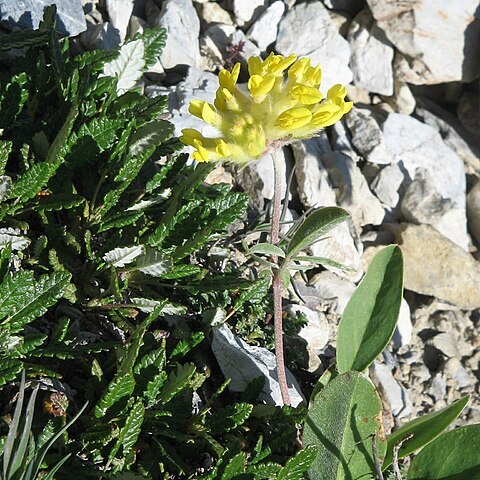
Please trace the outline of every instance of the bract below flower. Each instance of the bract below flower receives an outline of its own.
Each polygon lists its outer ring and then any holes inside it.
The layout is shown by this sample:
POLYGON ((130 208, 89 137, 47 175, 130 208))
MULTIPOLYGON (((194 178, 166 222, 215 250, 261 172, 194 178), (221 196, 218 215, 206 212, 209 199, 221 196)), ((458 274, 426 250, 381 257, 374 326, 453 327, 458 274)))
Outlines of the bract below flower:
POLYGON ((264 61, 259 57, 250 58, 248 64, 250 77, 247 84, 248 90, 241 89, 237 84, 240 71, 240 63, 235 64, 231 72, 223 69, 219 74, 219 86, 217 90, 214 105, 204 101, 194 100, 190 103, 190 113, 218 129, 219 134, 217 138, 207 138, 195 129, 183 129, 180 141, 195 148, 193 156, 199 162, 219 161, 223 160, 243 164, 260 157, 272 149, 299 140, 315 136, 320 130, 337 122, 352 108, 352 102, 345 102, 347 92, 344 86, 338 84, 330 88, 325 97, 320 90, 322 73, 319 65, 312 67, 309 58, 297 59, 296 54, 285 57, 271 53, 264 61))

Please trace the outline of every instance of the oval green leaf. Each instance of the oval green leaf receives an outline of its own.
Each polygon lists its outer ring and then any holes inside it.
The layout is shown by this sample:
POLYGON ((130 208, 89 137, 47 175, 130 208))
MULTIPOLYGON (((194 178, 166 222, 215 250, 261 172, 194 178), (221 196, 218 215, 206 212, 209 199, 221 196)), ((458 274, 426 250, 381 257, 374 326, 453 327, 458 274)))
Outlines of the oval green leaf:
POLYGON ((348 213, 344 210, 338 207, 323 207, 314 211, 309 215, 305 219, 295 232, 288 245, 287 254, 290 258, 299 252, 317 241, 321 237, 334 227, 348 218, 348 213))
POLYGON ((335 378, 319 391, 310 405, 303 432, 303 446, 316 445, 319 451, 308 472, 310 480, 352 480, 370 478, 375 469, 375 464, 373 454, 373 439, 376 439, 379 463, 383 462, 386 446, 381 417, 381 401, 372 383, 367 376, 359 372, 349 372, 335 378))
POLYGON ((398 459, 402 458, 423 447, 428 444, 441 434, 459 415, 468 403, 469 396, 465 396, 441 410, 424 415, 411 421, 404 425, 394 432, 388 437, 387 448, 383 469, 385 469, 390 466, 393 460, 393 450, 396 445, 404 440, 401 447, 398 452, 398 459), (412 437, 407 439, 410 435, 414 435, 412 437))
POLYGON ((480 478, 480 450, 479 446, 480 432, 480 424, 476 424, 455 429, 442 435, 428 445, 415 457, 410 466, 408 473, 408 480, 474 480, 480 478))
POLYGON ((403 292, 403 258, 399 246, 391 245, 378 252, 373 259, 366 274, 356 289, 347 305, 340 321, 337 338, 337 366, 340 374, 351 370, 362 371, 368 367, 383 350, 392 337, 398 318, 403 292))
POLYGON ((258 243, 250 248, 246 254, 259 254, 257 253, 263 254, 281 257, 285 257, 285 252, 279 247, 275 245, 268 243, 258 243))

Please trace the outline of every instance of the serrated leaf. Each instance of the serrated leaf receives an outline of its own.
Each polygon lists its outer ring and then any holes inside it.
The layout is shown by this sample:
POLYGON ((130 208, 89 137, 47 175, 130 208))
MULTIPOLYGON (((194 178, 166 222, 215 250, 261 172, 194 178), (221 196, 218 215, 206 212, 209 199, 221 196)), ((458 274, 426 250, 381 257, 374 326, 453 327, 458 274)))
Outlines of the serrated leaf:
POLYGON ((347 266, 328 258, 324 257, 312 256, 295 256, 290 259, 294 261, 303 262, 317 264, 324 266, 329 266, 345 271, 353 271, 353 269, 347 266))
POLYGON ((13 142, 8 140, 0 140, 0 174, 4 175, 6 166, 13 146, 13 142))
POLYGON ((66 210, 74 208, 82 204, 86 200, 81 195, 71 194, 55 194, 53 195, 44 196, 39 198, 35 206, 38 210, 45 211, 53 211, 66 210))
POLYGON ((371 262, 367 272, 350 299, 340 321, 337 337, 337 366, 340 374, 351 370, 362 371, 366 369, 384 349, 392 337, 397 321, 403 294, 403 259, 400 247, 393 245, 383 249, 377 253, 371 262))
POLYGON ((283 258, 285 257, 285 252, 279 247, 275 245, 268 243, 258 243, 250 248, 247 252, 247 255, 252 254, 263 254, 267 255, 276 256, 283 258))
POLYGON ((105 220, 99 227, 98 232, 100 233, 104 232, 113 228, 120 228, 134 223, 145 214, 141 211, 126 211, 115 215, 105 220))
POLYGON ((295 456, 289 459, 284 467, 280 469, 276 477, 277 480, 302 480, 305 474, 315 459, 318 451, 317 447, 314 445, 308 445, 295 454, 295 456))
POLYGON ((0 248, 4 248, 8 245, 10 245, 12 250, 17 251, 22 251, 30 245, 30 238, 20 235, 19 230, 11 228, 0 228, 0 248))
POLYGON ((140 374, 142 369, 145 369, 151 365, 155 365, 159 370, 163 369, 165 364, 166 358, 166 354, 165 349, 162 345, 162 347, 154 350, 143 356, 140 361, 136 363, 134 369, 134 373, 138 375, 140 374))
POLYGON ((372 439, 376 437, 378 456, 382 461, 386 448, 386 441, 384 437, 381 415, 382 408, 381 401, 370 379, 361 372, 350 372, 337 377, 325 386, 315 397, 310 405, 303 432, 303 446, 316 445, 318 449, 318 453, 309 470, 309 476, 311 480, 335 479, 340 480, 358 480, 370 477, 375 468, 372 446, 372 439))
POLYGON ((269 281, 263 278, 252 283, 250 287, 245 290, 241 291, 236 300, 229 315, 231 315, 241 309, 246 302, 257 303, 263 299, 267 293, 269 288, 269 281))
POLYGON ((0 319, 7 317, 6 321, 10 326, 11 332, 14 333, 21 331, 24 326, 43 314, 62 296, 71 276, 68 272, 56 272, 50 275, 46 274, 35 280, 31 271, 22 271, 11 277, 6 277, 4 281, 0 286, 0 319))
POLYGON ((178 342, 175 346, 173 350, 170 355, 170 360, 176 360, 186 355, 186 354, 200 343, 202 342, 206 335, 200 331, 198 332, 193 332, 187 339, 183 339, 178 342))
POLYGON ((145 253, 137 257, 136 260, 135 268, 145 274, 154 277, 160 277, 171 269, 171 259, 168 257, 166 257, 159 251, 149 247, 147 247, 145 253))
POLYGON ((23 366, 22 362, 18 359, 1 358, 0 367, 0 387, 9 383, 16 379, 18 375, 22 370, 23 366))
POLYGON ((122 448, 122 456, 125 457, 129 454, 132 448, 140 435, 145 413, 145 408, 141 400, 137 400, 131 409, 128 415, 124 426, 121 430, 116 444, 113 448, 109 456, 110 460, 114 458, 118 451, 122 448))
POLYGON ((12 253, 12 248, 10 244, 8 244, 2 248, 0 252, 0 284, 3 282, 6 275, 9 270, 12 253))
POLYGON ((77 132, 78 138, 86 136, 90 136, 100 148, 100 152, 109 149, 117 139, 117 130, 123 125, 124 121, 119 119, 112 119, 104 117, 98 117, 93 119, 87 124, 83 124, 77 132))
POLYGON ((384 463, 382 468, 385 469, 392 464, 393 457, 393 448, 401 441, 402 445, 398 452, 398 459, 403 458, 428 444, 440 435, 460 414, 468 403, 469 396, 465 396, 446 407, 438 411, 426 414, 407 423, 395 431, 388 437, 387 450, 384 463))
POLYGON ((20 177, 15 183, 9 198, 14 199, 18 198, 20 202, 24 202, 29 199, 35 197, 40 190, 45 186, 55 171, 56 169, 55 165, 43 162, 45 163, 36 163, 24 173, 20 177))
POLYGON ((202 272, 202 268, 196 265, 191 265, 182 264, 178 265, 175 265, 172 270, 162 275, 161 278, 167 280, 172 280, 200 274, 202 272))
POLYGON ((0 177, 0 202, 2 202, 6 199, 9 198, 12 190, 12 181, 11 177, 3 175, 1 176, 0 177))
POLYGON ((165 28, 150 28, 145 30, 142 34, 138 34, 133 39, 141 38, 144 44, 145 50, 144 57, 147 70, 150 66, 154 65, 159 58, 163 48, 165 46, 167 34, 165 28))
POLYGON ((196 371, 195 365, 190 363, 179 365, 176 369, 170 372, 161 392, 159 400, 164 404, 168 403, 171 400, 180 392, 189 385, 190 382, 196 371))
POLYGON ((113 77, 117 77, 117 93, 121 95, 125 92, 133 88, 142 75, 145 67, 145 58, 144 60, 145 49, 143 41, 139 39, 127 43, 122 46, 118 57, 106 63, 103 69, 103 75, 113 77))
POLYGON ((118 247, 108 252, 103 256, 103 260, 108 263, 115 267, 123 267, 128 264, 132 263, 136 258, 143 254, 144 254, 145 248, 143 245, 138 245, 131 247, 118 247))
POLYGON ((271 462, 261 463, 247 466, 244 473, 252 474, 255 479, 270 479, 277 478, 276 474, 280 470, 281 466, 279 464, 271 462))
POLYGON ((207 419, 207 423, 213 434, 218 434, 228 432, 242 425, 249 417, 253 409, 253 405, 246 403, 234 403, 236 404, 229 405, 215 412, 209 417, 207 419))
POLYGON ((246 462, 246 456, 245 452, 241 452, 231 458, 225 469, 221 478, 221 480, 230 480, 235 477, 239 473, 240 473, 244 466, 246 462))
POLYGON ((424 448, 421 451, 413 460, 408 471, 408 480, 476 480, 480 478, 480 451, 478 443, 480 436, 480 424, 475 424, 462 427, 452 430, 442 435, 424 448))
POLYGON ((151 407, 157 403, 157 399, 158 395, 162 388, 167 378, 167 372, 162 371, 155 374, 153 378, 148 383, 144 391, 143 395, 145 399, 146 399, 148 403, 148 407, 151 407))
POLYGON ((130 154, 133 156, 137 156, 144 153, 149 150, 157 147, 173 134, 174 130, 173 124, 165 120, 154 120, 147 123, 135 131, 131 138, 130 147, 130 154))
POLYGON ((132 373, 130 372, 122 375, 116 375, 102 395, 94 409, 94 414, 96 418, 100 418, 106 414, 109 408, 110 408, 120 400, 131 395, 135 387, 135 382, 132 373))
POLYGON ((324 207, 313 211, 296 229, 291 239, 288 244, 286 251, 289 257, 295 256, 299 252, 316 242, 330 230, 340 223, 344 221, 349 217, 348 212, 338 207, 324 207))

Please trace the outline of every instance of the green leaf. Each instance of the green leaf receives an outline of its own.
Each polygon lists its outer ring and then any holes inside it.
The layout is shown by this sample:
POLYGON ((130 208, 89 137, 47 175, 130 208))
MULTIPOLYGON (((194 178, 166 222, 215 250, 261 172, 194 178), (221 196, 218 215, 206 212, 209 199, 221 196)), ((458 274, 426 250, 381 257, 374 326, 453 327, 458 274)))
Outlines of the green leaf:
MULTIPOLYGON (((1 249, 0 254, 0 285, 4 280, 6 275, 9 270, 10 266, 10 262, 12 254, 12 245, 9 243, 1 249)), ((1 291, 1 286, 0 289, 1 291)))
POLYGON ((258 253, 267 255, 276 256, 283 258, 285 257, 285 252, 279 247, 275 245, 268 243, 258 243, 250 248, 247 252, 247 255, 254 254, 258 254, 258 253))
POLYGON ((0 202, 2 202, 10 197, 12 189, 12 181, 11 177, 3 175, 1 176, 0 177, 0 202))
POLYGON ((234 403, 214 412, 210 417, 207 418, 207 424, 213 434, 219 434, 231 431, 244 423, 249 417, 253 409, 253 405, 246 403, 234 403))
POLYGON ((328 266, 336 268, 345 271, 353 271, 352 268, 335 261, 331 259, 325 257, 311 256, 296 256, 291 258, 291 260, 301 262, 318 264, 324 266, 328 266))
POLYGON ((141 428, 144 420, 145 408, 141 400, 137 400, 131 409, 125 422, 124 426, 120 431, 119 436, 115 445, 110 453, 109 458, 113 459, 121 447, 123 448, 122 454, 123 458, 127 456, 136 442, 141 432, 141 428))
POLYGON ((221 478, 221 480, 229 480, 234 478, 242 470, 246 462, 246 456, 245 452, 241 452, 231 458, 225 469, 221 478))
POLYGON ((137 156, 149 150, 157 147, 173 134, 174 130, 173 124, 165 120, 154 120, 144 125, 135 131, 135 132, 132 136, 130 144, 130 154, 133 156, 137 156))
POLYGON ((105 391, 102 395, 94 409, 94 414, 96 418, 100 418, 104 416, 110 408, 120 400, 131 395, 135 387, 134 375, 130 372, 122 375, 116 375, 114 379, 110 383, 105 391))
POLYGON ((474 480, 480 478, 480 450, 479 446, 480 430, 480 424, 476 424, 457 428, 442 435, 428 445, 413 459, 408 472, 408 480, 474 480))
POLYGON ((144 253, 145 247, 141 245, 130 247, 118 247, 108 252, 103 256, 103 260, 108 263, 117 268, 122 267, 133 262, 137 258, 144 253))
POLYGON ((93 118, 88 124, 83 124, 77 132, 78 139, 85 136, 90 136, 100 148, 100 152, 109 149, 117 139, 117 130, 123 125, 124 121, 117 119, 111 119, 104 117, 93 118))
POLYGON ((121 94, 133 88, 143 74, 145 63, 144 57, 145 49, 143 41, 139 39, 128 42, 122 46, 118 57, 106 63, 103 69, 103 75, 111 77, 117 77, 117 93, 121 94))
POLYGON ((343 373, 351 370, 362 371, 368 367, 383 350, 392 337, 398 317, 403 293, 403 257, 399 246, 393 245, 383 249, 375 255, 366 274, 351 297, 342 316, 339 326, 337 338, 337 364, 339 373, 343 373))
POLYGON ((171 259, 163 254, 159 251, 149 247, 147 247, 145 253, 136 258, 136 263, 134 268, 138 270, 147 275, 154 277, 160 277, 171 269, 171 259))
POLYGON ((301 224, 296 230, 288 244, 287 253, 289 257, 295 256, 299 252, 304 249, 313 244, 330 230, 348 218, 348 213, 343 209, 336 207, 324 207, 313 211, 301 224))
POLYGON ((86 200, 82 196, 74 194, 54 194, 56 195, 41 196, 37 201, 35 208, 42 211, 53 211, 66 210, 74 208, 82 204, 86 200))
POLYGON ((15 183, 10 196, 11 199, 17 199, 21 202, 24 202, 29 199, 35 197, 40 190, 45 187, 48 181, 56 170, 55 166, 49 163, 36 163, 24 173, 20 177, 15 183))
POLYGON ((316 445, 309 445, 297 452, 295 456, 289 459, 284 467, 280 469, 276 477, 276 480, 301 480, 304 478, 304 474, 310 467, 317 455, 318 451, 316 445))
POLYGON ((460 414, 468 403, 469 396, 465 396, 441 410, 424 415, 409 422, 392 433, 388 438, 387 450, 383 467, 385 469, 392 464, 393 456, 393 448, 400 442, 404 440, 401 447, 398 452, 398 459, 402 458, 427 445, 441 434, 460 414), (412 437, 407 439, 410 435, 414 435, 412 437))
POLYGON ((23 369, 23 365, 21 361, 17 359, 10 359, 2 358, 0 362, 0 387, 9 383, 16 379, 18 375, 23 369))
POLYGON ((195 365, 190 363, 180 365, 169 374, 161 392, 160 399, 164 405, 171 400, 181 391, 188 386, 196 371, 195 365))
POLYGON ((28 47, 32 47, 42 45, 48 43, 49 37, 49 31, 46 29, 41 29, 31 30, 28 29, 24 30, 20 30, 11 32, 7 34, 0 34, 0 51, 8 51, 14 49, 20 49, 28 47))
POLYGON ((120 228, 134 223, 145 214, 141 211, 131 211, 129 212, 122 212, 115 215, 107 219, 100 225, 98 229, 98 233, 101 233, 110 229, 115 228, 120 228))
POLYGON ((165 46, 167 34, 165 28, 150 28, 145 30, 142 34, 137 34, 133 39, 141 38, 144 44, 145 50, 144 56, 146 67, 147 69, 156 63, 160 57, 163 47, 165 46))
POLYGON ((68 272, 58 272, 48 275, 43 275, 37 280, 34 279, 32 271, 22 271, 12 277, 6 277, 5 281, 0 285, 0 319, 7 317, 7 321, 13 333, 21 331, 24 326, 45 313, 63 294, 71 276, 68 272))
POLYGON ((268 292, 269 286, 269 281, 263 278, 255 281, 246 289, 242 291, 238 296, 233 306, 229 316, 241 309, 246 302, 250 302, 254 304, 259 302, 263 300, 268 292))
POLYGON ((7 163, 13 147, 13 142, 8 140, 0 140, 0 173, 3 175, 5 172, 6 165, 7 163))
POLYGON ((203 341, 205 337, 204 333, 200 331, 196 332, 193 332, 187 339, 183 339, 178 342, 172 351, 169 357, 170 360, 177 360, 185 355, 203 341))
POLYGON ((303 431, 303 446, 314 445, 318 446, 318 453, 309 471, 310 480, 334 479, 339 480, 353 480, 370 478, 375 469, 372 447, 372 439, 376 436, 379 460, 382 461, 386 448, 386 442, 384 438, 381 416, 382 407, 380 399, 372 383, 367 376, 359 372, 349 372, 337 377, 325 386, 316 396, 309 408, 303 431))

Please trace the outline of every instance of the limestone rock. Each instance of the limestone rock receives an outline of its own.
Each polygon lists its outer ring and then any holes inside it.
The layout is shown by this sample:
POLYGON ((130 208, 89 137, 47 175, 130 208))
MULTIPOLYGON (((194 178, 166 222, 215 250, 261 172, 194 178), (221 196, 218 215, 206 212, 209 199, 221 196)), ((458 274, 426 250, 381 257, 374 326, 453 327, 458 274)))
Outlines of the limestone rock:
MULTIPOLYGON (((212 350, 225 377, 232 379, 228 386, 232 391, 243 392, 250 381, 260 376, 265 377, 265 384, 260 398, 269 404, 278 406, 283 405, 276 369, 275 355, 264 347, 250 346, 231 332, 227 325, 223 324, 213 330, 212 350)), ((291 372, 287 369, 287 379, 292 406, 296 407, 305 400, 298 384, 291 372)))
POLYGON ((134 0, 106 0, 106 4, 108 16, 111 23, 119 32, 121 43, 123 43, 125 39, 131 15, 132 15, 134 4, 134 0))
POLYGON ((257 18, 265 8, 266 0, 233 0, 233 10, 235 18, 237 25, 241 27, 249 23, 257 18))
POLYGON ((348 211, 352 217, 355 225, 362 226, 371 224, 376 225, 381 224, 384 217, 384 210, 379 201, 371 192, 365 179, 355 162, 347 155, 338 152, 334 152, 330 154, 325 154, 321 156, 321 161, 327 167, 330 179, 333 185, 337 190, 337 199, 340 205, 348 211))
POLYGON ((333 312, 341 316, 356 287, 354 283, 330 271, 323 271, 313 276, 310 280, 310 284, 314 285, 317 291, 319 296, 324 304, 328 304, 333 312))
POLYGON ((247 37, 258 45, 259 48, 263 51, 276 40, 278 27, 280 21, 285 11, 285 5, 282 1, 278 0, 269 6, 247 32, 247 37))
POLYGON ((457 3, 447 0, 438 0, 434 2, 430 0, 366 0, 379 27, 384 30, 387 37, 403 55, 398 66, 401 81, 416 84, 432 84, 456 81, 470 82, 478 77, 480 61, 480 23, 475 15, 478 8, 478 0, 465 0, 457 3))
POLYGON ((451 303, 463 309, 474 309, 480 307, 480 266, 470 254, 446 238, 433 227, 426 225, 402 224, 396 241, 401 245, 405 263, 405 288, 424 295, 429 295, 451 303))
POLYGON ((196 11, 191 0, 165 0, 155 24, 166 29, 167 33, 166 43, 161 56, 161 62, 165 69, 169 69, 179 65, 185 65, 197 67, 201 65, 201 60, 199 48, 199 42, 200 22, 196 11))
POLYGON ((369 109, 353 108, 345 118, 345 121, 351 135, 351 142, 359 153, 369 162, 380 165, 390 164, 394 162, 393 156, 388 150, 384 141, 382 131, 378 123, 369 109))
POLYGON ((233 23, 229 13, 224 9, 216 2, 207 2, 202 5, 201 12, 201 18, 206 24, 219 23, 223 24, 232 25, 233 23))
POLYGON ((323 135, 319 137, 299 142, 292 143, 292 147, 295 160, 295 171, 298 187, 298 194, 303 205, 307 208, 312 207, 331 206, 336 205, 335 193, 331 185, 326 168, 321 162, 320 157, 326 150, 331 151, 328 141, 323 135))
POLYGON ((465 217, 466 219, 465 205, 453 205, 452 200, 445 198, 438 192, 435 184, 429 171, 423 168, 419 168, 412 183, 406 189, 401 205, 401 212, 407 221, 414 223, 431 225, 446 237, 464 249, 468 251, 470 241, 467 231, 465 217))
POLYGON ((477 182, 470 191, 467 196, 467 210, 468 222, 469 228, 472 234, 475 238, 477 242, 480 242, 480 182, 477 182))
POLYGON ((372 190, 389 212, 393 212, 394 217, 399 204, 402 193, 402 186, 405 180, 405 170, 398 162, 387 166, 380 171, 373 181, 370 186, 372 190))
POLYGON ((83 10, 81 0, 63 0, 60 2, 54 2, 50 0, 2 0, 1 6, 0 17, 2 23, 6 23, 11 27, 16 27, 22 29, 37 29, 44 15, 44 8, 54 3, 57 5, 56 23, 56 31, 64 36, 75 36, 86 30, 87 27, 83 10))
POLYGON ((394 55, 394 51, 390 43, 386 38, 384 32, 376 26, 370 13, 367 9, 357 15, 350 26, 348 37, 351 52, 350 63, 350 67, 353 73, 353 80, 355 85, 366 89, 371 92, 389 96, 393 94, 394 88, 392 60, 394 55))
POLYGON ((348 43, 337 31, 326 9, 320 1, 296 4, 283 18, 280 23, 277 37, 276 50, 285 56, 294 53, 300 56, 307 56, 311 58, 312 64, 320 64, 324 73, 322 80, 322 92, 327 90, 336 83, 347 84, 352 81, 352 73, 348 66, 350 51, 348 43))

